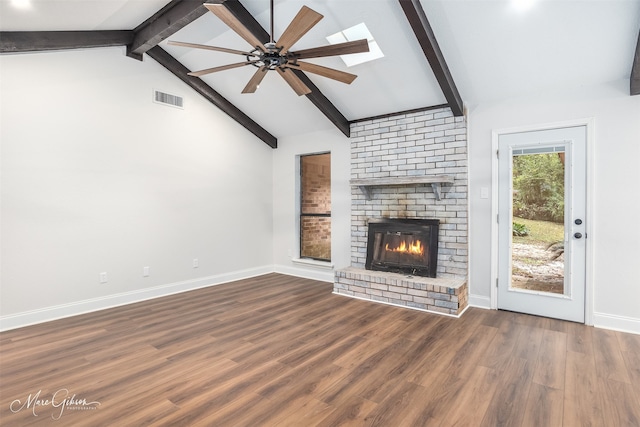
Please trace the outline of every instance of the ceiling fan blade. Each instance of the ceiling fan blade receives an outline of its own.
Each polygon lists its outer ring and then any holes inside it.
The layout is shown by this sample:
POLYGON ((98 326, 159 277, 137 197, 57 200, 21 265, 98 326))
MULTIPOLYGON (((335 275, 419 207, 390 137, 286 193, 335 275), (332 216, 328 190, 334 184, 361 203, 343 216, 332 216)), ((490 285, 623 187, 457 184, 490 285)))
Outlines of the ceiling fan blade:
POLYGON ((357 75, 326 67, 315 64, 304 62, 298 62, 294 64, 290 63, 286 65, 287 67, 304 71, 315 74, 335 80, 348 84, 351 84, 357 77, 357 75))
POLYGON ((247 29, 233 13, 222 4, 205 3, 204 6, 221 20, 229 27, 255 48, 261 49, 265 53, 267 50, 263 43, 253 35, 253 33, 247 29))
POLYGON ((249 81, 241 93, 255 93, 259 85, 266 75, 268 71, 268 67, 262 65, 256 72, 249 81))
POLYGON ((279 73, 287 82, 296 93, 298 96, 305 95, 311 93, 311 90, 290 70, 286 68, 280 67, 276 68, 279 73))
POLYGON ((352 41, 338 44, 306 49, 288 53, 288 57, 292 57, 298 59, 303 59, 341 55, 369 52, 369 47, 366 39, 362 39, 360 40, 352 41))
POLYGON ((236 68, 255 63, 256 61, 246 61, 244 62, 231 64, 210 68, 198 71, 193 72, 189 72, 188 75, 198 77, 208 74, 230 69, 236 68))
POLYGON ((317 23, 324 17, 306 6, 303 6, 277 41, 275 45, 281 49, 281 54, 284 55, 288 50, 292 46, 317 23))
POLYGON ((210 50, 223 52, 247 56, 256 56, 251 53, 238 50, 206 45, 191 43, 176 41, 168 41, 168 44, 171 45, 194 48, 210 50))

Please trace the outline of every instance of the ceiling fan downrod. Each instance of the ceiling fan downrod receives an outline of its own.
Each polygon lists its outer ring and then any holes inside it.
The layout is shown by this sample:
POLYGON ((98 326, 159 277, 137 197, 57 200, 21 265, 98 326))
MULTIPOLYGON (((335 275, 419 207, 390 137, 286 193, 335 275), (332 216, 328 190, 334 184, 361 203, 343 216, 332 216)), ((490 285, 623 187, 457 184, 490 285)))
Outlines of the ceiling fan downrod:
POLYGON ((278 67, 280 67, 288 63, 288 58, 280 54, 281 48, 278 48, 274 40, 274 0, 270 0, 270 41, 263 46, 268 50, 264 52, 260 49, 256 49, 251 52, 252 56, 247 56, 247 61, 251 62, 252 58, 259 57, 258 62, 253 59, 252 66, 259 68, 266 67, 267 70, 274 70, 278 67))
POLYGON ((273 44, 274 42, 274 0, 270 0, 270 42, 268 43, 273 44))

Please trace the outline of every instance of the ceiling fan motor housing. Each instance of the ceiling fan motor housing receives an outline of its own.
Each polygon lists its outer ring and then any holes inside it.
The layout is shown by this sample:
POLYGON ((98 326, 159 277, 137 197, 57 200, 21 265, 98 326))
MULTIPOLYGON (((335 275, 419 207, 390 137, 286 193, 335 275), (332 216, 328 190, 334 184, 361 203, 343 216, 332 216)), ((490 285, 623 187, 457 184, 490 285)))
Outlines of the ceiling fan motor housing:
MULTIPOLYGON (((268 50, 266 52, 262 52, 259 48, 251 52, 254 55, 260 59, 256 62, 252 63, 252 65, 258 68, 265 66, 270 70, 274 70, 278 67, 284 65, 288 63, 288 59, 284 56, 280 54, 281 48, 276 47, 275 43, 266 43, 265 46, 268 50)), ((246 60, 251 61, 250 57, 248 55, 246 60)))

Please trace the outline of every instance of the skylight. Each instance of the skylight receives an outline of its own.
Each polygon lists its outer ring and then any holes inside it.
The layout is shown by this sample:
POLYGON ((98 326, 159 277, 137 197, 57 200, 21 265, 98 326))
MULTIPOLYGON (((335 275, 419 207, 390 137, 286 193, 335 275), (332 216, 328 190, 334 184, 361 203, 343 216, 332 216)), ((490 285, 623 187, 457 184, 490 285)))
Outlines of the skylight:
POLYGON ((384 57, 384 55, 374 38, 364 23, 362 23, 326 37, 330 44, 336 44, 363 39, 367 39, 369 44, 369 52, 359 53, 347 55, 340 55, 341 59, 345 62, 346 66, 349 67, 376 59, 384 57))

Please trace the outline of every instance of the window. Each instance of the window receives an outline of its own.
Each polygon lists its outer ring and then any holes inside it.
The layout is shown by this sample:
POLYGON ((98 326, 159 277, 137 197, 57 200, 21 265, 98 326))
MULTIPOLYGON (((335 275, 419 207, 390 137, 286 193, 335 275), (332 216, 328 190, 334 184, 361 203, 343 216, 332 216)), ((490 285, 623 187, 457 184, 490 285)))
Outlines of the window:
POLYGON ((331 261, 331 156, 329 152, 321 154, 305 155, 300 157, 300 258, 308 258, 316 260, 331 261))
POLYGON ((336 44, 363 39, 368 39, 369 51, 354 54, 344 55, 340 55, 341 58, 345 63, 349 67, 384 57, 384 55, 379 46, 368 29, 364 22, 362 23, 326 37, 330 44, 336 44))

